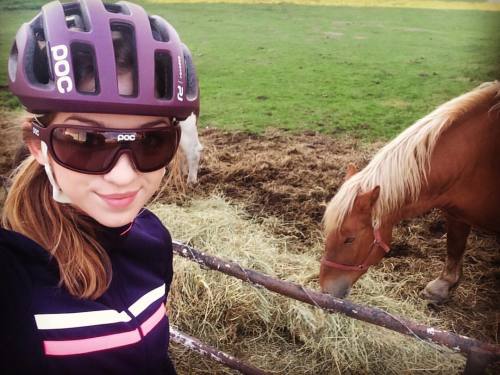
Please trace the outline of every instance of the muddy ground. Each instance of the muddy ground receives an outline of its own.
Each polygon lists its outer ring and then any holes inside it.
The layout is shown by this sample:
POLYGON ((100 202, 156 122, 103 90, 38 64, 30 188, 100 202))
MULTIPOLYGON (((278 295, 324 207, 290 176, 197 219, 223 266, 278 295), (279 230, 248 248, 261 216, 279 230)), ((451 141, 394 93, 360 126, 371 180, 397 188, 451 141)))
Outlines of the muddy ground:
MULTIPOLYGON (((296 134, 273 130, 261 135, 254 135, 238 132, 229 133, 214 129, 200 129, 200 137, 205 149, 199 173, 199 184, 186 189, 183 198, 178 194, 163 197, 165 201, 182 203, 194 196, 206 196, 218 191, 234 201, 244 205, 249 213, 256 218, 276 216, 288 224, 279 234, 284 234, 292 237, 295 251, 308 251, 309 246, 321 240, 321 220, 325 205, 342 183, 347 163, 354 162, 362 168, 383 143, 365 144, 353 138, 341 137, 335 138, 311 132, 296 134)), ((492 343, 499 343, 500 299, 500 246, 494 236, 475 229, 470 236, 464 262, 464 278, 448 302, 440 306, 429 306, 429 314, 444 320, 448 329, 492 343)), ((438 275, 445 258, 445 223, 436 210, 423 217, 405 221, 395 228, 392 250, 379 267, 384 267, 388 273, 388 279, 408 279, 408 296, 419 292, 426 283, 438 275)), ((16 129, 20 121, 4 114, 0 123, 0 175, 6 175, 11 167, 14 151, 19 142, 16 129)), ((5 193, 0 185, 0 201, 5 193)))

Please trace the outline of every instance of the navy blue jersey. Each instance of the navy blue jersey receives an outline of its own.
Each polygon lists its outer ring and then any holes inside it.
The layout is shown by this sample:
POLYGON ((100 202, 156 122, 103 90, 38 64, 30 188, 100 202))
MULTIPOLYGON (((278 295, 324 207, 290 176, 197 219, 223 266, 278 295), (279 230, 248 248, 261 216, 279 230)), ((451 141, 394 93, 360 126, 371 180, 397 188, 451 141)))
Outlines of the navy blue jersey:
POLYGON ((123 228, 111 228, 99 227, 98 239, 110 257, 112 266, 112 278, 110 286, 102 296, 95 300, 74 298, 63 286, 59 286, 59 274, 56 262, 46 250, 30 239, 18 233, 0 228, 0 321, 2 326, 0 340, 0 373, 107 374, 175 374, 167 353, 169 341, 168 319, 165 313, 165 304, 172 277, 172 241, 169 233, 156 216, 145 209, 136 219, 128 232, 122 235, 123 228))

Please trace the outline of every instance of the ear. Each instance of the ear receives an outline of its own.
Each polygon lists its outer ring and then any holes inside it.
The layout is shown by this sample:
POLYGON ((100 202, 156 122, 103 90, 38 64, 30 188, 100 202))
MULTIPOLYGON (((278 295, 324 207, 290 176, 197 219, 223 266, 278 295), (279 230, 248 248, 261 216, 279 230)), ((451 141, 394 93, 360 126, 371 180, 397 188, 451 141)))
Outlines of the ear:
POLYGON ((358 172, 358 168, 357 168, 356 164, 352 163, 349 163, 346 170, 346 175, 344 179, 344 181, 346 181, 350 178, 356 173, 358 172))
POLYGON ((378 185, 374 187, 370 193, 370 208, 373 208, 379 197, 380 193, 380 186, 378 185))
POLYGON ((41 141, 37 139, 31 139, 26 142, 28 148, 32 156, 36 159, 39 164, 44 165, 44 159, 41 148, 41 141))
POLYGON ((379 197, 380 193, 380 186, 376 185, 371 191, 364 193, 358 195, 355 202, 356 209, 360 212, 367 213, 371 214, 372 209, 379 197))

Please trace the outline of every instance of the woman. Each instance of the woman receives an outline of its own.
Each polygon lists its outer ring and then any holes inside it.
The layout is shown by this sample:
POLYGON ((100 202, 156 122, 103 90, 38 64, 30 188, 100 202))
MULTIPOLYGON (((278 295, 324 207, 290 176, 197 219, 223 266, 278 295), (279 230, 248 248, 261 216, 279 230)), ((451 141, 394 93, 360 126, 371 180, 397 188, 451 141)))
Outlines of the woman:
POLYGON ((158 189, 169 163, 174 157, 180 138, 178 122, 199 111, 199 96, 196 76, 189 51, 182 43, 174 29, 161 17, 148 15, 141 7, 130 3, 104 4, 99 0, 81 0, 75 3, 52 2, 44 6, 38 15, 19 29, 9 57, 9 87, 34 116, 22 125, 23 138, 31 154, 14 172, 12 185, 4 205, 0 235, 0 295, 3 301, 1 320, 4 325, 0 345, 0 373, 176 373, 167 355, 168 341, 168 319, 165 314, 165 303, 172 278, 172 243, 169 233, 156 216, 143 207, 158 189))

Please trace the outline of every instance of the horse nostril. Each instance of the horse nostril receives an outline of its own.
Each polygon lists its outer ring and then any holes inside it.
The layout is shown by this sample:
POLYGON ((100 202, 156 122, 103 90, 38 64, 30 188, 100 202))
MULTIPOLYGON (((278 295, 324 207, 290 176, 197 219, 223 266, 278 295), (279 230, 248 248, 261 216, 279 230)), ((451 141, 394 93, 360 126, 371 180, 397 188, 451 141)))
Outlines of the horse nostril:
POLYGON ((343 294, 341 297, 340 295, 336 298, 344 298, 348 296, 350 292, 350 287, 345 289, 344 290, 343 294))

